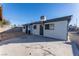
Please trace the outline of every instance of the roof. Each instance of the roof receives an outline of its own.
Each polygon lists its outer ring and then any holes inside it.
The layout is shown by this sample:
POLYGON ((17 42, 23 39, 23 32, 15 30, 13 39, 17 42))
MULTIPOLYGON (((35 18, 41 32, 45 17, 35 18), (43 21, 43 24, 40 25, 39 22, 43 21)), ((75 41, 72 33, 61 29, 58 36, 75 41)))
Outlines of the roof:
MULTIPOLYGON (((44 21, 44 23, 53 22, 63 21, 67 20, 68 22, 69 23, 71 19, 72 15, 68 15, 70 16, 66 16, 57 18, 51 19, 44 21)), ((24 24, 27 25, 38 24, 40 24, 41 21, 37 21, 39 22, 28 23, 30 24, 24 24)))

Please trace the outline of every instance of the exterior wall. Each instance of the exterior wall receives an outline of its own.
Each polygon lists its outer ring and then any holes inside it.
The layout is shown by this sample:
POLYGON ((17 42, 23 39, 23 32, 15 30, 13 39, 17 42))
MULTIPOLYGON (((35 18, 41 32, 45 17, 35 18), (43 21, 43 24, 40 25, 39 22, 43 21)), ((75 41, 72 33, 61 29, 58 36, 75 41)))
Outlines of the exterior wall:
POLYGON ((33 24, 32 27, 32 31, 31 29, 32 34, 39 35, 40 28, 39 27, 40 24, 33 24), (33 28, 34 25, 36 25, 36 29, 33 28))
POLYGON ((53 24, 51 23, 55 24, 54 29, 55 30, 45 30, 45 26, 44 29, 44 36, 54 38, 65 40, 67 40, 67 21, 60 21, 56 22, 51 22, 47 24, 53 24))
MULTIPOLYGON (((67 20, 65 21, 60 21, 56 22, 44 23, 47 24, 54 24, 54 29, 55 30, 51 29, 46 30, 44 25, 43 31, 44 30, 43 34, 44 33, 43 37, 44 36, 47 37, 60 39, 63 40, 67 40, 68 29, 67 31, 68 27, 68 21, 67 20)), ((30 29, 32 34, 36 35, 40 35, 40 24, 33 24, 33 25, 30 25, 30 28, 32 29, 30 29), (34 29, 34 25, 35 25, 36 25, 36 29, 34 29)), ((25 29, 23 29, 23 32, 25 32, 25 29)))
POLYGON ((26 28, 23 28, 22 26, 22 32, 26 33, 24 32, 26 32, 26 28))

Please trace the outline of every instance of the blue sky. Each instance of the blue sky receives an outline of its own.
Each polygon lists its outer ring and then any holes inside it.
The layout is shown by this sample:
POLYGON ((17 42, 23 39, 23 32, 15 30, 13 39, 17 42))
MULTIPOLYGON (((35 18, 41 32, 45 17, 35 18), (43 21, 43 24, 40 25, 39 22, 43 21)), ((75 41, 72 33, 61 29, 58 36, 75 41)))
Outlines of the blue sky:
MULTIPOLYGON (((40 20, 40 16, 44 15, 44 17, 45 15, 47 19, 50 19, 64 16, 73 15, 73 16, 72 20, 70 24, 74 25, 76 22, 76 18, 78 20, 79 19, 78 15, 79 17, 78 13, 79 14, 78 10, 79 12, 79 4, 66 4, 62 3, 64 4, 60 3, 62 4, 55 3, 49 4, 51 3, 47 4, 49 3, 44 4, 46 3, 41 4, 43 3, 24 3, 26 4, 22 3, 6 3, 8 4, 4 3, 2 4, 3 8, 3 17, 11 22, 11 24, 18 24, 16 25, 20 24, 31 23, 29 22, 39 21, 40 20)), ((79 23, 79 21, 77 22, 78 23, 79 23)), ((78 25, 79 27, 79 24, 76 25, 78 25)))

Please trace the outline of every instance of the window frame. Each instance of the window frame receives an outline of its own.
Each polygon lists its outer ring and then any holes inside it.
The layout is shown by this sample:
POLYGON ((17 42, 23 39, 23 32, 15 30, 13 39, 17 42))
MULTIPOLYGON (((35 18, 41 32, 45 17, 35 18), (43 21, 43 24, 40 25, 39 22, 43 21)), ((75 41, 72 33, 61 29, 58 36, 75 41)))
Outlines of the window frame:
POLYGON ((49 27, 46 26, 49 26, 49 24, 45 24, 45 30, 49 30, 49 27))
POLYGON ((55 25, 56 24, 45 24, 45 30, 54 30, 55 28, 54 29, 55 25), (49 26, 47 29, 46 25, 49 26))
POLYGON ((37 29, 37 25, 35 25, 34 24, 33 29, 37 29))
POLYGON ((50 24, 49 26, 50 30, 54 30, 55 28, 54 29, 55 25, 56 24, 50 24))

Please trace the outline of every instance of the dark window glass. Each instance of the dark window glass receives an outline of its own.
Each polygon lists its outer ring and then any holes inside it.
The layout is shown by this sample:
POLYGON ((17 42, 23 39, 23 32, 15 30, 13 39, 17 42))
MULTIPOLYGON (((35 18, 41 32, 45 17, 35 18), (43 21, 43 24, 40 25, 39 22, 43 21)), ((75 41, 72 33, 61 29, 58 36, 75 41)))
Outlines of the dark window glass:
POLYGON ((45 24, 45 29, 48 30, 54 30, 54 24, 45 24))
POLYGON ((23 27, 24 29, 26 28, 24 27, 23 27))
POLYGON ((49 29, 49 24, 45 24, 45 29, 49 29))
POLYGON ((34 29, 36 29, 36 25, 34 25, 34 29))

